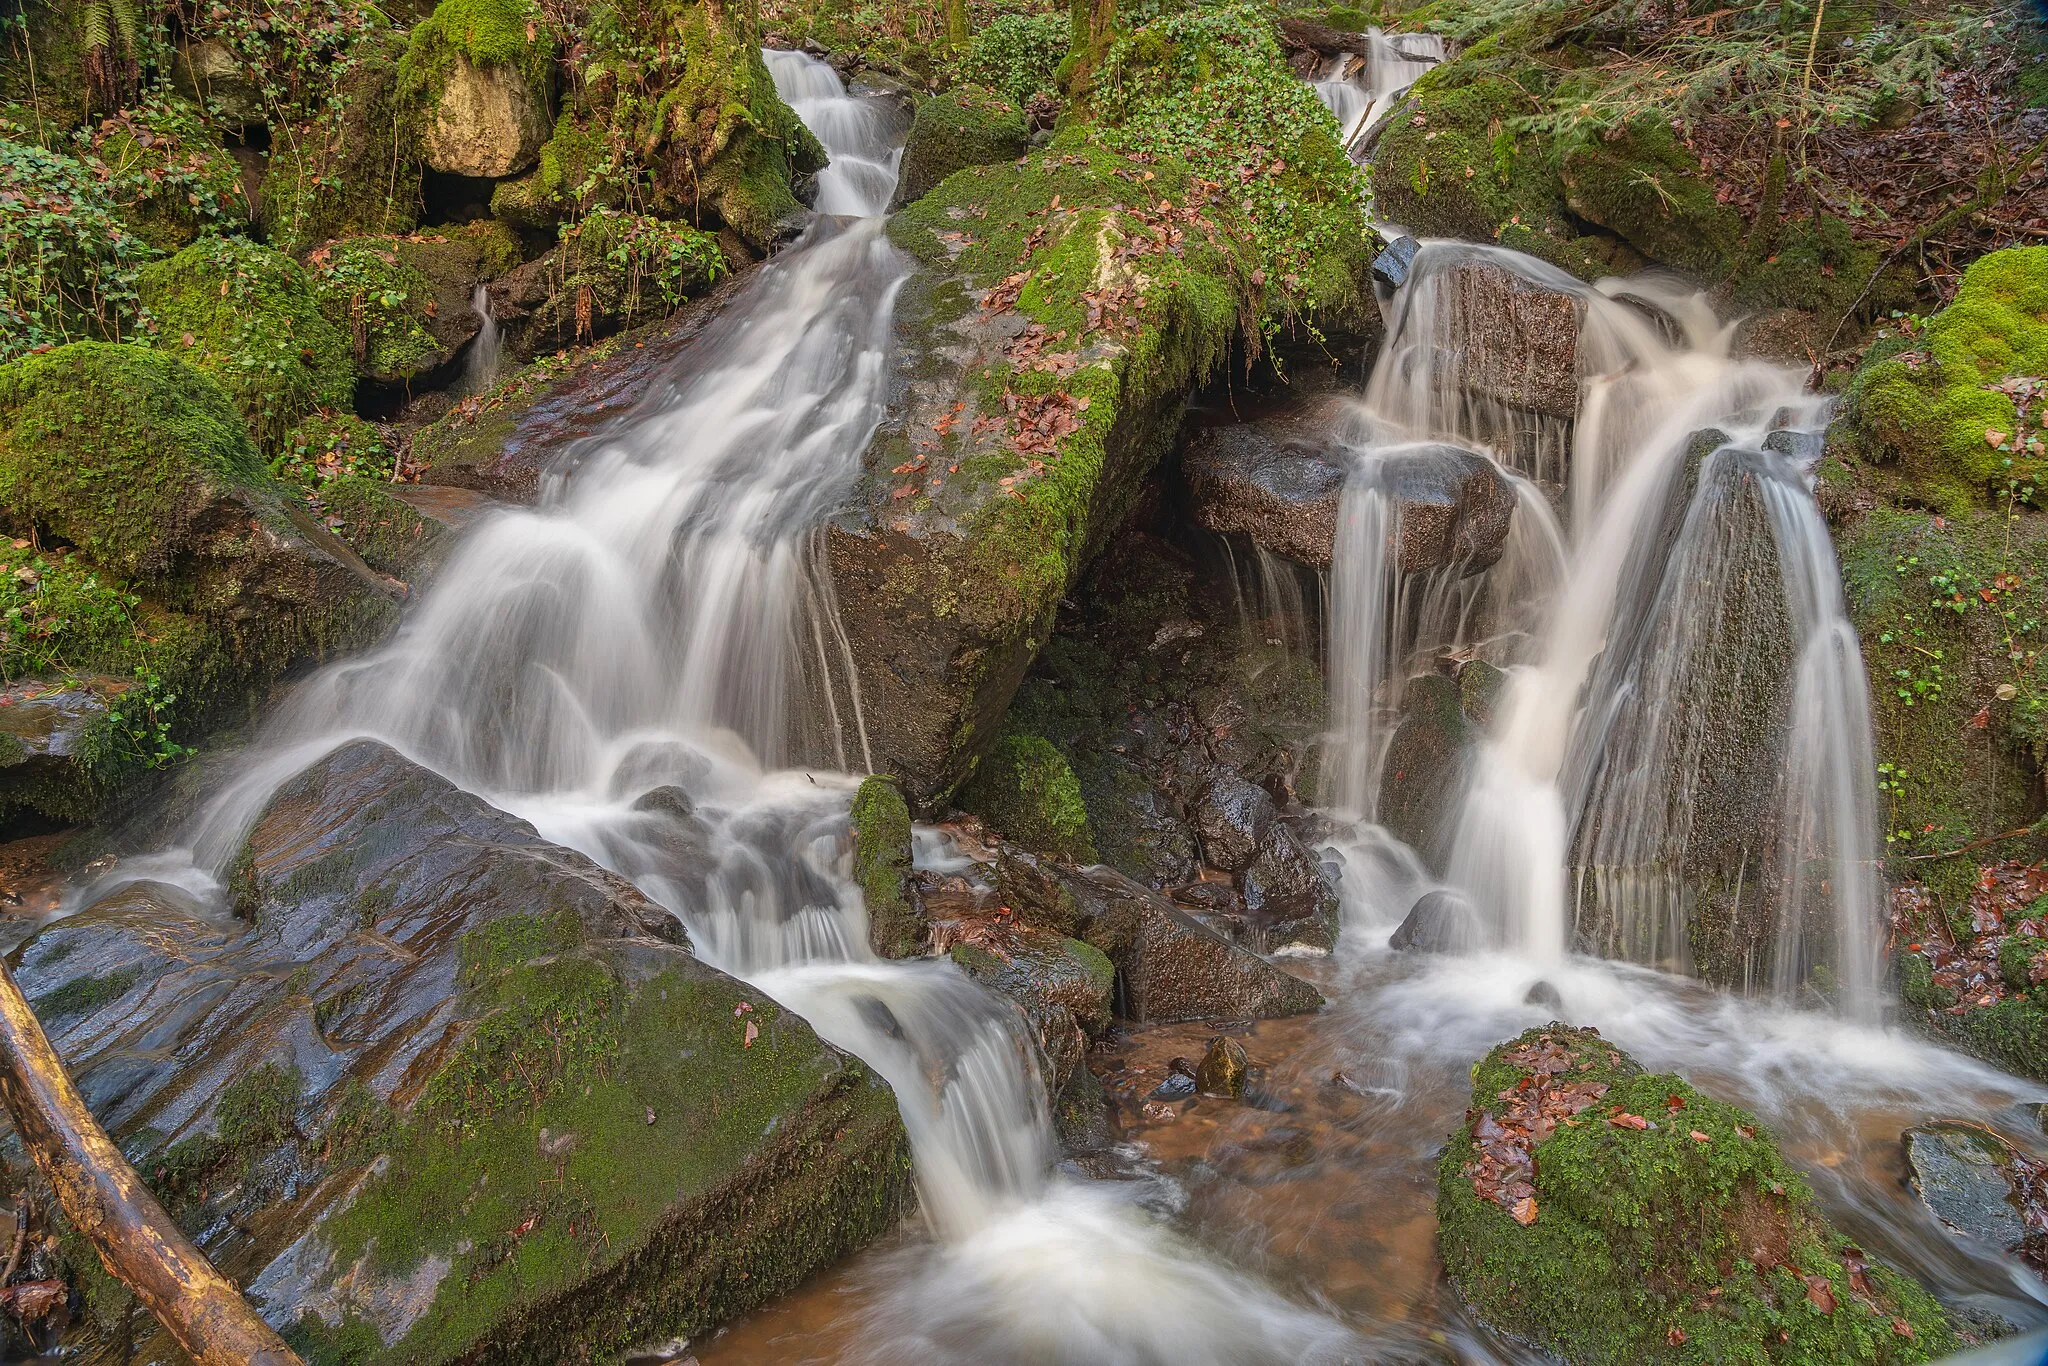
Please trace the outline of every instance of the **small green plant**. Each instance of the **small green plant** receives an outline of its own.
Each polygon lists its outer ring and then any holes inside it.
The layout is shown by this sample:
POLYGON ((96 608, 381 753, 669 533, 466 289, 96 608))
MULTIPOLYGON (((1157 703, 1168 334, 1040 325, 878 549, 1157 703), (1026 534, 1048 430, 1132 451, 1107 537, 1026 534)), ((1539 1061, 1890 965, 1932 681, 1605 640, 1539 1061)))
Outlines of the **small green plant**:
POLYGON ((1070 21, 1063 15, 1012 15, 1003 15, 976 34, 959 63, 958 77, 964 82, 982 85, 1001 92, 1021 107, 1037 95, 1054 92, 1058 65, 1067 52, 1070 39, 1070 21))
POLYGON ((133 326, 137 310, 136 274, 149 253, 143 243, 120 224, 107 183, 80 159, 23 142, 0 141, 0 363, 27 352, 88 338, 120 340, 133 326))

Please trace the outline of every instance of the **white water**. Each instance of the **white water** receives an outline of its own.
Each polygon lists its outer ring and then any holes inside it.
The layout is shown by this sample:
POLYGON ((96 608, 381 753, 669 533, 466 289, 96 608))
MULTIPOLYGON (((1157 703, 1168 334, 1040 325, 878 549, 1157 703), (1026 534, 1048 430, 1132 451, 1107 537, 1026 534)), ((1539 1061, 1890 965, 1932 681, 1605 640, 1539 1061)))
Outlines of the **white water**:
MULTIPOLYGON (((1693 433, 1719 427, 1760 482, 1800 662, 1783 743, 1795 758, 1783 787, 1784 862, 1756 874, 1775 883, 1780 936, 1757 985, 1789 993, 1825 961, 1853 1010, 1874 1010, 1880 908, 1866 687, 1829 542, 1799 460, 1760 449, 1767 431, 1819 432, 1827 417, 1796 371, 1728 355, 1728 335, 1702 301, 1662 281, 1609 282, 1591 290, 1551 267, 1500 248, 1429 242, 1395 300, 1386 347, 1364 395, 1340 432, 1354 454, 1332 573, 1331 660, 1333 805, 1354 818, 1372 816, 1382 756, 1407 677, 1441 654, 1483 658, 1510 671, 1494 722, 1473 760, 1444 875, 1492 924, 1495 942, 1543 963, 1557 963, 1571 946, 1575 911, 1567 869, 1592 796, 1600 839, 1633 841, 1626 864, 1670 881, 1687 844, 1664 794, 1715 736, 1676 730, 1700 709, 1683 705, 1690 680, 1676 647, 1651 648, 1652 625, 1684 634, 1684 594, 1655 595, 1676 550, 1667 525, 1693 433), (1378 476, 1415 441, 1442 441, 1485 452, 1517 482, 1519 500, 1508 554, 1455 609, 1416 610, 1403 596, 1431 589, 1404 579, 1390 558, 1399 530, 1378 476), (1541 390, 1544 377, 1501 348, 1474 271, 1557 295, 1546 316, 1576 319, 1576 410, 1539 414, 1497 395, 1541 390), (1613 716, 1640 691, 1644 741, 1600 776, 1613 716), (1551 498, 1569 509, 1568 522, 1552 515, 1551 498), (1816 951, 1815 917, 1829 925, 1816 951)), ((1630 941, 1647 962, 1681 959, 1684 910, 1623 907, 1621 917, 1676 919, 1677 932, 1630 941)), ((1674 585, 1694 582, 1727 550, 1701 541, 1699 566, 1669 570, 1674 585)))
POLYGON ((1388 34, 1373 27, 1363 37, 1364 54, 1341 53, 1313 83, 1319 97, 1337 119, 1341 132, 1341 144, 1349 152, 1360 148, 1410 86, 1445 56, 1441 36, 1423 33, 1388 34))
POLYGON ((471 306, 481 319, 480 331, 470 344, 461 378, 454 387, 457 394, 472 395, 485 393, 496 383, 503 365, 503 342, 501 326, 494 313, 490 292, 486 283, 479 282, 472 291, 471 306))

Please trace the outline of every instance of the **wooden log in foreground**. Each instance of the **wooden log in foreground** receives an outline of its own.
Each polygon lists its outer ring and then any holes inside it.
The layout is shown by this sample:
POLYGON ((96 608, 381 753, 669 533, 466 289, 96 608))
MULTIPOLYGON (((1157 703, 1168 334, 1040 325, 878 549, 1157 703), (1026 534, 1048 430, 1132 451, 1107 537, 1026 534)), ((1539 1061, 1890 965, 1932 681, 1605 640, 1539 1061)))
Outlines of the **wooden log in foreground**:
POLYGON ((90 1113, 5 963, 0 961, 0 1095, 26 1147, 73 1226, 92 1244, 108 1271, 136 1296, 199 1366, 302 1366, 298 1357, 173 1222, 90 1113))

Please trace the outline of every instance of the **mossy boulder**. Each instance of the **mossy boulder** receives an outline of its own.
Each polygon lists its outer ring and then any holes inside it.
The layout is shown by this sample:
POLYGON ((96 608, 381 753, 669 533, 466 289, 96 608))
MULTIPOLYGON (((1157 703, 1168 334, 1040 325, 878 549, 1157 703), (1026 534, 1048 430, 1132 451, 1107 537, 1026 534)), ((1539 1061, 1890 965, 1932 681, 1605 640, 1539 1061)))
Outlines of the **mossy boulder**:
POLYGON ((1984 256, 1969 267, 1951 304, 1931 317, 1917 337, 1878 345, 1851 385, 1848 407, 1852 427, 1871 457, 1897 462, 1915 496, 1940 509, 1955 514, 2004 494, 2009 480, 2036 489, 2048 487, 2048 429, 2043 429, 2044 404, 2038 393, 2028 402, 2023 423, 2013 386, 2048 375, 2048 246, 2011 248, 1984 256))
POLYGON ((1904 1363, 1938 1359, 1959 1346, 1940 1306, 1923 1287, 1860 1251, 1830 1225, 1805 1182, 1752 1114, 1701 1093, 1677 1075, 1649 1074, 1595 1032, 1552 1025, 1498 1046, 1475 1067, 1469 1120, 1452 1137, 1438 1167, 1438 1241, 1446 1269, 1463 1297, 1486 1322, 1574 1363, 1781 1361, 1904 1363))
POLYGON ((1562 158, 1560 169, 1567 205, 1573 213, 1616 234, 1645 257, 1715 282, 1729 274, 1743 247, 1744 222, 1736 210, 1717 199, 1715 182, 1701 170, 1697 157, 1677 140, 1666 122, 1646 119, 1607 134, 1577 138, 1562 158))
POLYGON ((11 13, 5 36, 0 38, 0 108, 15 106, 9 117, 23 124, 35 142, 49 146, 87 120, 92 89, 85 70, 85 47, 78 23, 81 6, 68 0, 27 0, 11 13))
POLYGON ((1019 106, 1008 97, 981 86, 963 85, 920 101, 903 151, 893 203, 897 207, 921 198, 949 176, 963 168, 1014 160, 1027 148, 1027 131, 1019 106))
POLYGON ((382 238, 353 238, 323 246, 309 256, 308 272, 319 313, 346 339, 358 375, 374 382, 400 382, 445 364, 451 356, 429 329, 428 308, 435 303, 428 278, 401 260, 395 245, 382 238))
POLYGON ((398 73, 400 96, 419 111, 421 159, 433 170, 467 177, 496 179, 516 174, 530 167, 550 133, 554 50, 538 9, 527 0, 441 0, 430 17, 413 28, 398 73))
POLYGON ((1056 92, 1058 68, 1071 43, 1072 21, 1064 14, 1002 14, 975 33, 959 63, 962 74, 968 82, 999 92, 1020 109, 1035 96, 1050 97, 1056 92))
POLYGON ((275 452, 286 432, 317 408, 349 409, 354 401, 355 375, 348 339, 323 314, 311 280, 296 261, 274 250, 236 239, 206 238, 144 269, 139 280, 140 299, 157 327, 156 344, 206 374, 236 403, 259 447, 275 452))
MULTIPOLYGON (((1936 982, 1931 962, 1919 952, 1903 951, 1894 959, 1893 970, 1908 1019, 1924 1032, 1949 1045, 2019 1076, 2048 1082, 2048 993, 2029 985, 2025 995, 2009 995, 1986 1006, 1972 1006, 1953 1014, 1959 993, 1936 982)), ((2030 969, 2031 963, 2015 963, 2015 968, 2030 969)), ((2005 967, 2005 954, 2000 954, 2001 973, 2005 967)))
POLYGON ((1034 927, 1021 927, 1003 938, 1000 954, 975 944, 957 944, 949 956, 981 984, 1013 1001, 1024 1014, 1044 1062, 1043 1078, 1049 1095, 1056 1098, 1085 1066, 1086 1045, 1101 1036, 1111 1025, 1115 971, 1108 957, 1088 943, 1034 927))
POLYGON ((395 621, 397 592, 266 472, 235 406, 207 377, 169 352, 104 343, 78 343, 0 367, 0 523, 29 545, 8 551, 7 605, 18 623, 0 644, 6 675, 100 673, 141 679, 114 726, 74 752, 64 781, 19 788, 0 780, 0 807, 29 806, 70 819, 89 818, 126 775, 171 759, 207 719, 239 714, 294 662, 366 644, 395 621))
POLYGON ((1001 741, 981 761, 959 797, 962 807, 982 817, 992 829, 1032 851, 1080 863, 1094 863, 1095 853, 1080 785, 1064 755, 1041 736, 1012 734, 1001 741))
POLYGON ((414 1364, 553 1359, 568 1340, 601 1355, 710 1329, 784 1291, 896 1223, 911 1197, 908 1144, 887 1085, 767 998, 695 959, 676 921, 622 880, 371 741, 341 747, 279 790, 253 827, 230 880, 242 924, 136 898, 102 903, 22 946, 15 967, 91 1104, 171 1211, 310 1360, 414 1364), (178 936, 178 956, 153 947, 163 932, 178 936))
POLYGON ((912 865, 911 816, 900 786, 888 776, 874 775, 862 780, 849 812, 854 840, 852 878, 862 889, 872 947, 884 958, 912 957, 921 951, 924 933, 908 888, 912 865))
POLYGON ((307 122, 275 132, 263 188, 262 221, 271 245, 286 252, 300 253, 322 242, 367 234, 409 233, 419 222, 422 183, 416 124, 400 94, 398 66, 406 50, 403 37, 383 30, 360 41, 320 112, 307 122))

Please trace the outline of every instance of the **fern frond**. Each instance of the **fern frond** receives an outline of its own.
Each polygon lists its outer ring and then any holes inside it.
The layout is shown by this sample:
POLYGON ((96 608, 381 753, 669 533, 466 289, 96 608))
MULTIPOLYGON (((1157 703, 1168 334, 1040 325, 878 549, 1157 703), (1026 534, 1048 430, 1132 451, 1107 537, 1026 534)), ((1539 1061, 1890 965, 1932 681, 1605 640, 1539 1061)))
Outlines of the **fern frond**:
POLYGON ((106 0, 92 0, 79 11, 80 37, 81 44, 87 53, 103 51, 111 47, 112 37, 106 0))
POLYGON ((124 52, 132 56, 139 52, 138 32, 139 26, 135 0, 106 0, 116 30, 119 34, 124 52))

